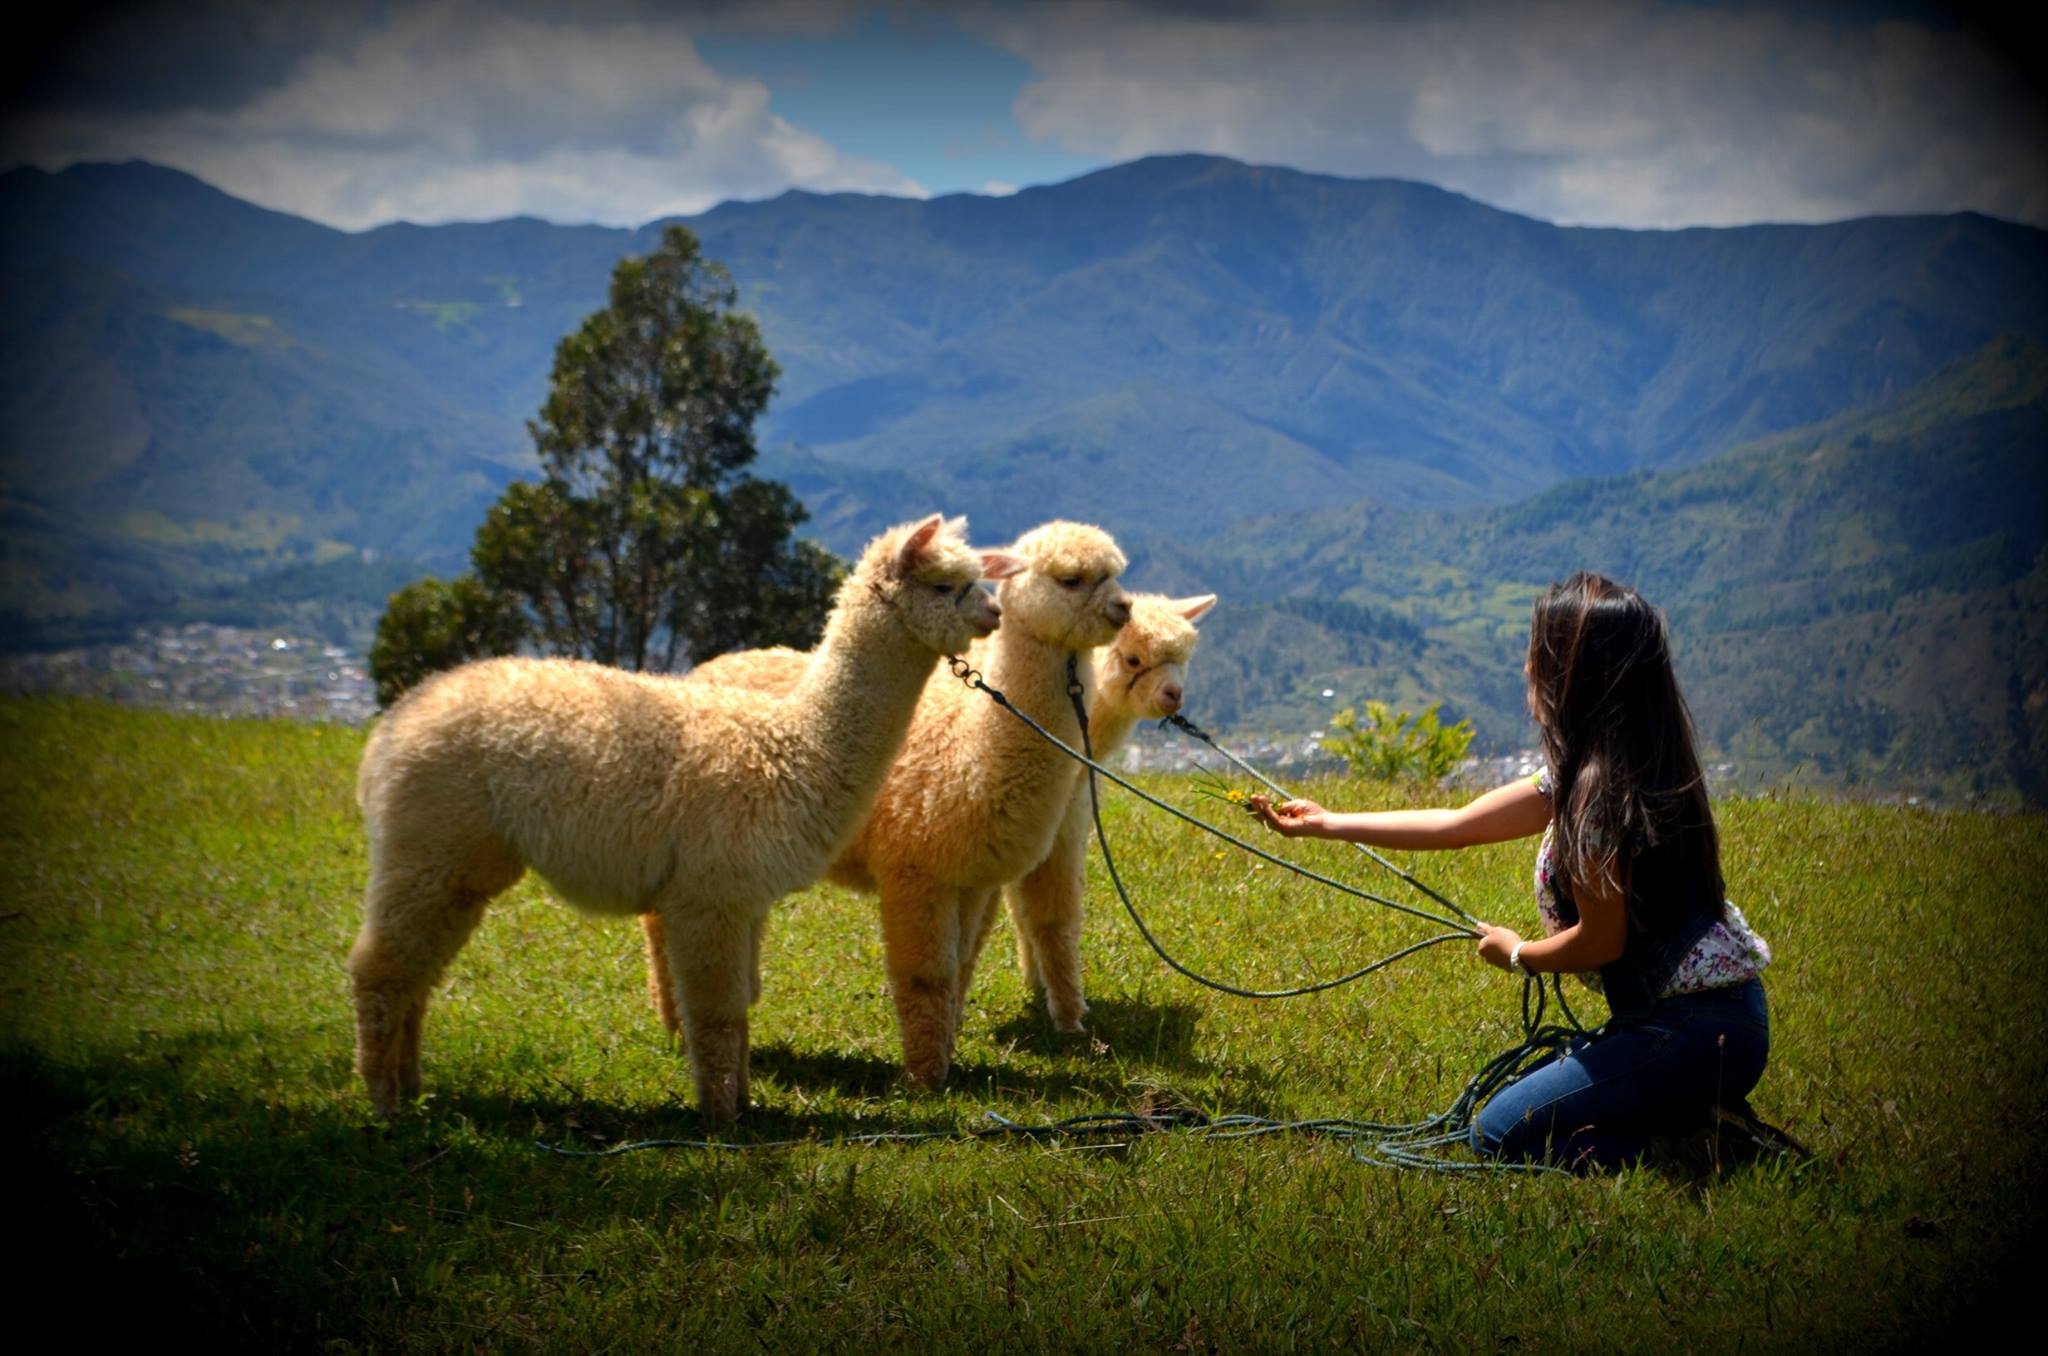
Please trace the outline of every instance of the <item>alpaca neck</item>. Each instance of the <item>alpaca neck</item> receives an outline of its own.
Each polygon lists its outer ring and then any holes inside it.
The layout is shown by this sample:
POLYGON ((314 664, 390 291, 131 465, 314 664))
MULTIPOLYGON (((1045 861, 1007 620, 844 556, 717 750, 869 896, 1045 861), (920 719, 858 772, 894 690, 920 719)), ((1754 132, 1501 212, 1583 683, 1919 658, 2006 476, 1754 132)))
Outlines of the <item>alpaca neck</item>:
POLYGON ((1113 688, 1117 675, 1111 673, 1106 681, 1098 674, 1090 710, 1089 730, 1091 743, 1098 759, 1122 747, 1140 722, 1140 716, 1132 707, 1118 700, 1113 688))
POLYGON ((878 787, 903 741, 938 655, 914 638, 886 602, 875 595, 859 596, 834 616, 789 700, 794 705, 794 728, 811 736, 807 742, 824 750, 862 786, 878 787))
MULTIPOLYGON (((1068 661, 1076 652, 1033 636, 1022 627, 1005 626, 998 630, 991 644, 987 667, 988 685, 1004 693, 1015 707, 1075 749, 1080 749, 1080 731, 1067 690, 1068 661)), ((1016 718, 989 702, 981 716, 984 723, 993 721, 997 739, 1024 748, 1031 748, 1061 760, 1065 759, 1016 718)), ((1074 669, 1082 677, 1084 692, 1093 688, 1092 666, 1082 661, 1074 669)))

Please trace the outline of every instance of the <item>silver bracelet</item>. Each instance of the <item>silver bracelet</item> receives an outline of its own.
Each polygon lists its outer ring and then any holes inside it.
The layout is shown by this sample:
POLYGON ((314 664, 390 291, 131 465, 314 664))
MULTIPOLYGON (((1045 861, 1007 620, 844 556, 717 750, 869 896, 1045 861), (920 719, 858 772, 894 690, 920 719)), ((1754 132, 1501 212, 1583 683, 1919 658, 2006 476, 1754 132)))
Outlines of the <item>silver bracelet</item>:
POLYGON ((1520 960, 1521 951, 1527 943, 1526 940, 1517 943, 1510 953, 1509 964, 1510 970, 1517 975, 1526 978, 1531 977, 1531 972, 1524 967, 1520 960))

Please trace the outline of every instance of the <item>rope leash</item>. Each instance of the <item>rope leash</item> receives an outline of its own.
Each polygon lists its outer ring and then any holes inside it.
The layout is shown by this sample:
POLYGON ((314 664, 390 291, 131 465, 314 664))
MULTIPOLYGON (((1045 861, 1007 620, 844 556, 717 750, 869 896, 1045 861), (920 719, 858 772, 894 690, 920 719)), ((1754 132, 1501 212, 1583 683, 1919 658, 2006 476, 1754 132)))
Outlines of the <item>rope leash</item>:
MULTIPOLYGON (((1471 928, 1347 886, 1255 848, 1236 837, 1185 814, 1142 792, 1138 794, 1219 836, 1307 878, 1335 886, 1360 897, 1458 929, 1417 942, 1347 974, 1328 980, 1292 988, 1261 990, 1246 989, 1205 976, 1179 961, 1157 940, 1138 911, 1118 871, 1103 821, 1096 775, 1099 771, 1130 791, 1138 789, 1102 768, 1094 759, 1082 689, 1075 671, 1075 659, 1069 656, 1067 692, 1081 730, 1084 753, 1081 760, 1087 768, 1091 815, 1106 871, 1128 916, 1155 954, 1174 971, 1207 988, 1246 999, 1265 1000, 1305 996, 1347 985, 1407 956, 1445 942, 1466 939, 1477 934, 1471 928)), ((988 693, 1005 708, 1071 755, 1073 751, 976 676, 970 684, 988 693)))
POLYGON ((1543 1163, 1462 1162, 1428 1156, 1427 1150, 1464 1143, 1464 1129, 1444 1129, 1448 1114, 1415 1124, 1390 1124, 1342 1118, 1321 1118, 1285 1121, 1242 1114, 1214 1116, 1192 1109, 1150 1112, 1102 1112, 1037 1123, 1016 1122, 992 1110, 984 1113, 982 1122, 945 1130, 871 1133, 763 1141, 733 1141, 690 1139, 647 1139, 587 1150, 535 1140, 535 1147, 560 1158, 605 1159, 658 1149, 743 1152, 982 1141, 1047 1143, 1075 1139, 1124 1144, 1148 1135, 1169 1134, 1189 1139, 1229 1141, 1279 1135, 1300 1135, 1348 1144, 1353 1158, 1368 1165, 1452 1172, 1493 1171, 1560 1174, 1563 1170, 1543 1163))
MULTIPOLYGON (((1459 1160, 1440 1157, 1441 1150, 1467 1145, 1473 1114, 1493 1093, 1586 1034, 1564 1006, 1570 1027, 1542 1023, 1547 1001, 1541 980, 1528 979, 1521 995, 1524 1041, 1487 1061, 1446 1111, 1417 1122, 1395 1123, 1339 1118, 1280 1120, 1241 1114, 1215 1116, 1190 1108, 1143 1112, 1098 1112, 1038 1123, 1022 1123, 988 1110, 980 1123, 933 1131, 882 1131, 835 1136, 756 1141, 663 1138, 640 1140, 588 1151, 536 1140, 536 1148, 563 1158, 598 1159, 667 1149, 742 1152, 1004 1140, 1042 1143, 1071 1139, 1128 1142, 1147 1135, 1173 1134, 1192 1139, 1236 1140, 1278 1135, 1300 1135, 1345 1143, 1353 1159, 1369 1166, 1451 1173, 1496 1172, 1569 1175, 1566 1169, 1539 1161, 1515 1162, 1492 1159, 1459 1160)), ((1561 980, 1552 976, 1558 1002, 1564 1004, 1561 980)))
MULTIPOLYGON (((1544 1025, 1545 996, 1541 980, 1529 979, 1523 989, 1524 1041, 1492 1058, 1465 1086, 1449 1109, 1418 1122, 1392 1123, 1340 1118, 1281 1120, 1241 1114, 1214 1116, 1191 1108, 1144 1112, 1098 1112, 1038 1123, 1017 1122, 990 1110, 980 1123, 933 1131, 882 1131, 835 1136, 756 1141, 663 1138, 640 1140, 589 1151, 535 1140, 536 1148, 563 1158, 598 1159, 668 1149, 743 1152, 1005 1140, 1041 1143, 1071 1139, 1128 1142, 1147 1135, 1173 1134, 1192 1139, 1236 1140, 1278 1135, 1300 1135, 1346 1143, 1353 1159, 1369 1166, 1451 1173, 1496 1172, 1569 1175, 1564 1168, 1538 1161, 1460 1160, 1440 1157, 1441 1150, 1467 1145, 1473 1114, 1493 1093, 1586 1034, 1572 1018, 1572 1026, 1544 1025)), ((1553 975, 1558 1001, 1563 1004, 1562 984, 1553 975)))
MULTIPOLYGON (((993 702, 1033 730, 1038 736, 1087 769, 1092 777, 1099 775, 1143 801, 1262 860, 1348 896, 1459 930, 1450 936, 1434 939, 1429 943, 1477 936, 1475 927, 1465 920, 1443 917, 1336 880, 1274 854, 1219 827, 1209 823, 1148 792, 1066 743, 984 681, 983 675, 964 660, 954 657, 947 659, 955 676, 969 687, 985 693, 993 702)), ((1085 713, 1070 656, 1068 695, 1080 711, 1083 742, 1087 744, 1085 713)))
POLYGON ((806 1147, 861 1147, 983 1140, 1049 1141, 1063 1139, 1129 1139, 1148 1134, 1177 1133, 1193 1138, 1237 1139, 1286 1132, 1346 1138, 1393 1128, 1341 1118, 1283 1121, 1240 1114, 1215 1116, 1190 1108, 1143 1112, 1098 1112, 1038 1123, 1016 1122, 994 1111, 985 1112, 981 1123, 930 1131, 890 1131, 766 1141, 655 1139, 628 1142, 600 1150, 584 1150, 536 1141, 537 1148, 568 1158, 606 1158, 655 1149, 679 1148, 738 1151, 782 1150, 806 1147))
MULTIPOLYGON (((949 660, 956 678, 990 696, 993 701, 1087 768, 1091 815, 1106 871, 1128 915, 1153 951, 1173 970, 1210 989, 1253 1000, 1303 996, 1348 984, 1413 953, 1445 942, 1477 936, 1477 919, 1364 844, 1353 844, 1382 866, 1457 915, 1465 926, 1348 886, 1269 854, 1150 795, 1095 762, 1075 656, 1068 656, 1067 691, 1082 737, 1083 753, 1079 755, 991 686, 963 660, 949 660), (1339 978, 1286 990, 1247 990, 1200 975, 1169 954, 1146 926, 1120 877, 1101 815, 1098 774, 1190 823, 1297 874, 1377 903, 1459 929, 1423 940, 1339 978)), ((1391 1124, 1354 1122, 1352 1153, 1363 1162, 1444 1171, 1562 1171, 1547 1164, 1517 1164, 1491 1160, 1460 1162, 1433 1157, 1429 1152, 1466 1141, 1476 1110, 1499 1089, 1588 1035, 1564 997, 1562 976, 1551 975, 1550 988, 1568 1025, 1544 1024, 1548 995, 1541 977, 1524 978, 1521 1009, 1523 1040, 1484 1064, 1446 1111, 1418 1122, 1391 1124), (1371 1133, 1386 1136, 1375 1142, 1366 1142, 1371 1133)), ((1278 795, 1291 799, 1286 791, 1236 755, 1228 752, 1191 721, 1175 716, 1166 721, 1203 742, 1278 795)), ((1276 1123, 1261 1134, 1292 1129, 1295 1123, 1276 1123)))
MULTIPOLYGON (((1128 915, 1154 953, 1175 972, 1213 990, 1252 1000, 1306 996, 1348 984, 1421 950, 1477 935, 1477 921, 1468 912, 1364 844, 1352 846, 1456 916, 1448 919, 1346 884, 1274 855, 1143 790, 1094 760, 1082 685, 1069 655, 1067 691, 1082 735, 1083 751, 1075 750, 1014 704, 961 657, 948 657, 951 672, 1087 769, 1091 815, 1106 869, 1128 915), (1456 929, 1421 941, 1336 979, 1288 989, 1253 991, 1212 979, 1182 964, 1158 942, 1138 911, 1117 870, 1101 815, 1098 775, 1171 815, 1274 865, 1355 898, 1456 929)), ((1483 1064, 1447 1110, 1417 1122, 1387 1123, 1331 1118, 1285 1121, 1240 1114, 1213 1116, 1190 1108, 1159 1112, 1098 1112, 1028 1125, 989 1110, 980 1124, 930 1131, 891 1131, 753 1142, 693 1139, 647 1139, 586 1151, 536 1140, 536 1148, 566 1158, 609 1158, 648 1150, 679 1149, 744 1152, 812 1147, 866 1147, 985 1140, 1135 1139, 1148 1134, 1173 1133, 1200 1139, 1239 1139, 1296 1133, 1348 1143, 1352 1158, 1369 1165, 1439 1172, 1563 1173, 1567 1170, 1541 1161, 1451 1160, 1437 1152, 1468 1143, 1473 1116, 1493 1093, 1589 1034, 1568 1007, 1561 976, 1551 975, 1550 988, 1568 1025, 1543 1022, 1549 999, 1541 977, 1524 978, 1521 999, 1522 1040, 1483 1064)), ((1290 799, 1289 793, 1178 714, 1162 721, 1201 741, 1279 796, 1290 799)))
MULTIPOLYGON (((1204 730, 1177 712, 1160 722, 1162 727, 1170 727, 1200 741, 1279 797, 1290 800, 1295 798, 1291 793, 1267 777, 1247 761, 1220 745, 1204 730)), ((1476 929, 1478 921, 1453 901, 1438 892, 1366 844, 1351 841, 1350 846, 1413 888, 1440 904, 1476 929)))
MULTIPOLYGON (((1541 977, 1525 977, 1522 989, 1522 1041, 1486 1062, 1445 1111, 1421 1121, 1402 1124, 1344 1122, 1354 1159, 1378 1165, 1450 1172, 1502 1171, 1563 1172, 1549 1163, 1512 1163, 1489 1159, 1462 1161, 1440 1158, 1433 1151, 1467 1143, 1477 1109, 1496 1092, 1588 1034, 1565 1000, 1561 975, 1551 975, 1551 989, 1569 1025, 1544 1025, 1548 997, 1541 977)), ((1128 915, 1156 954, 1175 971, 1211 989, 1253 999, 1295 997, 1339 987, 1432 945, 1477 935, 1477 919, 1364 844, 1352 844, 1374 861, 1455 914, 1468 926, 1414 944, 1340 978, 1294 989, 1247 991, 1200 975, 1179 962, 1157 942, 1138 913, 1118 873, 1103 822, 1096 776, 1100 772, 1130 790, 1138 790, 1094 761, 1082 691, 1070 655, 1067 690, 1082 734, 1092 817, 1105 868, 1128 915)), ((1277 795, 1291 800, 1288 792, 1241 758, 1218 745, 1204 730, 1177 714, 1164 722, 1202 741, 1277 795)), ((971 682, 1064 751, 1071 751, 977 677, 971 682)), ((1260 1129, 1259 1134, 1296 1129, 1295 1123, 1283 1123, 1260 1129)), ((1325 879, 1308 870, 1281 863, 1312 879, 1325 879)), ((1204 825, 1211 832, 1237 843, 1235 837, 1204 825)), ((1431 915, 1391 904, 1425 918, 1431 915)), ((1153 804, 1163 803, 1138 791, 1153 804)))

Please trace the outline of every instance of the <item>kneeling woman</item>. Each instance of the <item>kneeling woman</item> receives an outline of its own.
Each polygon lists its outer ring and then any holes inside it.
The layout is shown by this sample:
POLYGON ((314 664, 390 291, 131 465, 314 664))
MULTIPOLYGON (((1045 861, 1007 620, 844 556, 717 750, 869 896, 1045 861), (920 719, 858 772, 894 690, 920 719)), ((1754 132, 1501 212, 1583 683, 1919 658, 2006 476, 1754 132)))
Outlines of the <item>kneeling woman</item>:
POLYGON ((1548 766, 1534 777, 1496 789, 1459 809, 1334 814, 1309 801, 1254 802, 1267 826, 1286 836, 1324 837, 1402 849, 1444 849, 1543 835, 1536 859, 1536 896, 1548 937, 1526 941, 1507 928, 1483 926, 1477 953, 1484 961, 1519 974, 1576 973, 1604 993, 1613 1016, 1601 1033, 1498 1092, 1471 1127, 1473 1147, 1482 1155, 1608 1169, 1643 1158, 1656 1136, 1683 1136, 1717 1122, 1757 1132, 1744 1100, 1764 1070, 1770 1040, 1761 972, 1771 953, 1725 896, 1717 834, 1695 746, 1692 721, 1674 676, 1663 618, 1635 591, 1583 571, 1544 592, 1535 605, 1527 659, 1528 695, 1548 766))

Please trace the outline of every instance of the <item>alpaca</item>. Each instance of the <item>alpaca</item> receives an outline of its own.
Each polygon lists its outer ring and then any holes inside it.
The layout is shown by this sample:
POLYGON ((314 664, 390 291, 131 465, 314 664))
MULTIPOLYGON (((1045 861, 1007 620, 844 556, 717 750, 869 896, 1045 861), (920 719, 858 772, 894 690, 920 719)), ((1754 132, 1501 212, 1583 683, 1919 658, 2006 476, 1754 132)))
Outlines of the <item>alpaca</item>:
MULTIPOLYGON (((864 823, 832 864, 831 879, 879 895, 886 960, 909 1081, 933 1088, 947 1079, 965 990, 1001 886, 1045 859, 1078 783, 1079 767, 981 694, 942 672, 930 681, 903 749, 864 823)), ((1080 733, 1066 691, 1067 658, 1107 643, 1130 618, 1130 599, 1116 581, 1126 561, 1108 535, 1093 527, 1057 521, 1028 532, 1011 548, 1027 567, 998 586, 1006 624, 969 657, 990 684, 1054 734, 1078 747, 1080 733)), ((719 659, 693 672, 689 682, 774 692, 786 687, 794 666, 789 652, 761 651, 719 659)), ((652 990, 664 1020, 674 1030, 674 1011, 662 1002, 661 962, 673 950, 663 942, 664 922, 647 918, 652 990)), ((1081 665, 1083 686, 1092 683, 1092 667, 1081 665)))
POLYGON ((703 1116, 729 1122, 748 1102, 747 1010, 757 993, 759 936, 774 901, 815 878, 861 822, 901 745, 937 659, 997 629, 1000 612, 974 581, 1014 574, 1023 563, 1001 551, 977 555, 960 539, 965 523, 933 517, 878 536, 841 587, 819 647, 798 659, 797 679, 782 699, 559 659, 502 658, 469 664, 424 682, 391 710, 367 743, 357 785, 371 845, 364 923, 349 958, 357 1018, 357 1069, 375 1108, 386 1116, 419 1091, 421 1026, 431 989, 481 918, 486 903, 531 868, 575 907, 598 914, 656 913, 666 921, 667 957, 703 1116))
MULTIPOLYGON (((1092 823, 1086 777, 1082 777, 1047 858, 1003 891, 1017 938, 1019 964, 1028 986, 1043 989, 1051 1021, 1062 1032, 1079 1033, 1087 1006, 1081 987, 1079 946, 1086 861, 1092 823)), ((1198 638, 1193 623, 1215 606, 1215 594, 1173 600, 1147 593, 1133 598, 1132 616, 1111 646, 1097 653, 1094 662, 1094 698, 1089 709, 1089 739, 1098 762, 1122 746, 1139 721, 1171 717, 1182 708, 1186 668, 1198 638)))

